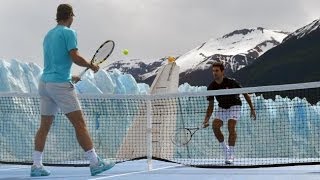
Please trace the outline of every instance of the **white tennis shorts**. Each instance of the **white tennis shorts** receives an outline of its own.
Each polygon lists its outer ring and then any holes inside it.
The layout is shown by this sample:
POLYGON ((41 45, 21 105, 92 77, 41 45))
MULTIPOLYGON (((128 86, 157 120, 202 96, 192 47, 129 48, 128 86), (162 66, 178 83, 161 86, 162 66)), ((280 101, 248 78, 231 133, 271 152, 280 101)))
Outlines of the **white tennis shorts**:
POLYGON ((215 119, 219 119, 223 121, 227 121, 231 119, 237 120, 240 119, 241 110, 241 106, 239 105, 234 105, 236 106, 232 106, 228 109, 226 109, 219 107, 218 110, 215 111, 215 119))
POLYGON ((41 115, 45 115, 49 116, 54 115, 58 112, 58 108, 60 108, 63 113, 66 114, 76 111, 81 109, 80 106, 77 96, 75 92, 73 84, 71 82, 61 83, 47 83, 40 80, 39 83, 38 91, 40 96, 40 111, 41 115))

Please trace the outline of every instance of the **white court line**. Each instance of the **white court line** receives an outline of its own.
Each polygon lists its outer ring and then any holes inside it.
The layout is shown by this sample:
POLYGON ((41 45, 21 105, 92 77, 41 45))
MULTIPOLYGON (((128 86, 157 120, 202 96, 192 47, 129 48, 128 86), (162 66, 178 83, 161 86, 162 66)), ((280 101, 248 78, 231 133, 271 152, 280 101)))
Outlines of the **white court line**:
POLYGON ((182 165, 173 165, 175 166, 170 166, 159 168, 153 169, 149 171, 148 170, 140 171, 136 171, 128 173, 120 174, 109 176, 97 178, 89 179, 90 180, 95 180, 108 179, 110 178, 124 176, 129 175, 142 173, 155 171, 159 170, 173 168, 173 167, 184 166, 182 165))
POLYGON ((0 168, 0 171, 6 171, 10 170, 23 169, 28 168, 26 167, 17 167, 15 168, 9 168, 3 169, 5 168, 0 168))

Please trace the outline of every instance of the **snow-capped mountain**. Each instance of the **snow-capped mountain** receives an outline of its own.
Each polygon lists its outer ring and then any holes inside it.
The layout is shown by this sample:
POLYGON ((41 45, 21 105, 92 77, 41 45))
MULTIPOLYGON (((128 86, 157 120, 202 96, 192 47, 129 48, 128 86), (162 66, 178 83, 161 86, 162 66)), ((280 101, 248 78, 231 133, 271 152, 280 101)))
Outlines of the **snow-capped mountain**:
POLYGON ((126 61, 122 60, 119 60, 112 63, 105 67, 106 70, 109 71, 113 69, 118 69, 122 72, 124 72, 132 75, 137 81, 138 82, 142 82, 149 77, 155 75, 158 70, 167 62, 166 59, 167 59, 165 56, 164 58, 143 60, 139 59, 131 59, 126 61))
MULTIPOLYGON (((184 76, 195 71, 202 71, 209 68, 213 61, 223 61, 226 66, 226 73, 229 74, 234 72, 246 66, 268 50, 280 44, 284 38, 288 35, 288 33, 274 30, 269 30, 259 27, 257 28, 237 30, 216 39, 211 39, 183 55, 177 58, 177 63, 180 67, 180 75, 182 76, 181 83, 188 82, 183 80, 184 76)), ((157 60, 140 60, 138 59, 126 61, 117 61, 111 64, 106 67, 107 70, 115 68, 121 69, 120 71, 132 74, 138 82, 143 82, 151 84, 154 77, 160 67, 167 63, 166 58, 162 58, 157 60)), ((204 84, 196 84, 200 86, 204 84)))
POLYGON ((260 27, 253 29, 247 29, 237 30, 231 33, 227 34, 220 38, 216 39, 211 39, 207 42, 183 55, 176 61, 181 68, 181 72, 189 73, 198 70, 203 70, 209 68, 213 61, 221 61, 225 63, 227 73, 234 72, 248 65, 258 57, 270 49, 280 44, 287 35, 287 33, 279 31, 269 30, 260 27))
POLYGON ((299 39, 312 32, 316 30, 320 30, 320 19, 316 20, 315 20, 311 23, 303 27, 288 35, 283 41, 284 42, 291 40, 294 40, 299 39))
MULTIPOLYGON (((320 35, 320 19, 298 29, 287 37, 283 41, 280 45, 272 49, 260 57, 252 64, 234 73, 232 77, 236 78, 244 86, 258 86, 273 85, 293 83, 300 83, 316 81, 320 81, 320 73, 319 69, 320 65, 320 53, 319 49, 320 35), (296 73, 298 72, 304 72, 302 73, 296 73)), ((318 92, 313 92, 309 94, 315 95, 318 92)))

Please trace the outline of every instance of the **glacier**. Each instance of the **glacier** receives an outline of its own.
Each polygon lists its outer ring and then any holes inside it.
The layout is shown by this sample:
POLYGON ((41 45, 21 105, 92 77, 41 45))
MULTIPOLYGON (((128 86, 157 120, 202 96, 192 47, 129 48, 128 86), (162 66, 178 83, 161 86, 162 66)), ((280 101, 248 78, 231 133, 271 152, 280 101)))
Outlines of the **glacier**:
MULTIPOLYGON (((75 89, 78 94, 147 94, 150 88, 147 84, 137 83, 133 77, 129 74, 122 74, 119 70, 115 69, 111 72, 107 72, 106 70, 101 70, 96 73, 94 73, 90 70, 86 72, 82 78, 82 80, 75 84, 75 89)), ((0 59, 0 92, 5 92, 28 93, 34 94, 38 93, 38 83, 42 72, 42 68, 38 65, 34 63, 27 63, 14 59, 10 60, 6 60, 0 59)))
MULTIPOLYGON (((133 76, 129 74, 122 73, 117 69, 113 69, 112 71, 108 71, 104 69, 100 69, 96 74, 89 70, 83 75, 82 80, 75 84, 75 89, 77 94, 130 94, 135 95, 148 94, 150 90, 150 86, 144 83, 137 83, 133 76)), ((9 60, 4 60, 0 59, 0 92, 8 92, 25 93, 38 94, 38 83, 42 72, 42 68, 38 65, 34 63, 26 63, 15 59, 9 60)), ((206 87, 199 87, 191 86, 187 83, 180 85, 178 91, 181 92, 193 92, 206 91, 206 87)))

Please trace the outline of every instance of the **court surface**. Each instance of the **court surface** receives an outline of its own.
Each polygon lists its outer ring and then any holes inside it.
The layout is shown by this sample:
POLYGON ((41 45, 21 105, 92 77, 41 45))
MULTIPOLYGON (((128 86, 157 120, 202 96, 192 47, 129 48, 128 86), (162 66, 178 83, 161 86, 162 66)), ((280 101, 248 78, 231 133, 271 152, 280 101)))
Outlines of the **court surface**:
POLYGON ((315 165, 301 166, 262 168, 234 169, 222 168, 224 169, 199 168, 189 167, 178 164, 153 160, 153 170, 148 172, 147 167, 146 160, 138 160, 136 161, 131 161, 117 164, 114 168, 100 175, 94 176, 90 176, 89 169, 88 167, 53 167, 51 166, 47 167, 52 173, 50 176, 44 177, 31 178, 29 175, 30 171, 30 166, 20 165, 14 165, 0 164, 0 180, 29 179, 52 179, 85 180, 89 179, 92 180, 115 179, 124 180, 128 179, 133 180, 175 180, 179 179, 188 180, 293 180, 297 179, 312 180, 320 180, 320 165, 315 165))

